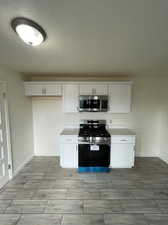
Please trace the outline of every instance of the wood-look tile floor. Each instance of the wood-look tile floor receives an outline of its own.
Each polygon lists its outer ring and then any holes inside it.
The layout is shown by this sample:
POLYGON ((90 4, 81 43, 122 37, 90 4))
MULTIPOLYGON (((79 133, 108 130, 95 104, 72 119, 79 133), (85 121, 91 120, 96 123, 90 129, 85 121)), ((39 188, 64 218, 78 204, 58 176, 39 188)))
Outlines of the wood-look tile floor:
POLYGON ((137 158, 135 168, 131 169, 114 169, 109 173, 101 173, 79 174, 75 169, 62 169, 59 165, 59 158, 55 157, 34 157, 32 161, 26 165, 20 173, 0 191, 0 225, 168 225, 168 165, 157 158, 137 158))

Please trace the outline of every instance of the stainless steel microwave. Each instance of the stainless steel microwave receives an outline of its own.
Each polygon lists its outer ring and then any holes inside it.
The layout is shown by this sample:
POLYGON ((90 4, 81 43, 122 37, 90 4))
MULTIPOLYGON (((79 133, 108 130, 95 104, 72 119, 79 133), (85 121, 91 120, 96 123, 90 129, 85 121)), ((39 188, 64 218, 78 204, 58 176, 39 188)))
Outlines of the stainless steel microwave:
POLYGON ((108 96, 104 95, 82 95, 80 96, 79 97, 79 112, 107 112, 108 110, 108 96))

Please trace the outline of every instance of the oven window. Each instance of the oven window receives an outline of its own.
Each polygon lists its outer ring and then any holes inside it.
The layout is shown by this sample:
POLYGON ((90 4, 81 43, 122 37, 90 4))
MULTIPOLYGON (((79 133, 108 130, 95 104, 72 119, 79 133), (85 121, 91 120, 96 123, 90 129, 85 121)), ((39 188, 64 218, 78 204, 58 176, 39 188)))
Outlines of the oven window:
POLYGON ((100 109, 100 100, 97 100, 93 99, 91 100, 90 101, 90 108, 93 109, 100 109))
POLYGON ((90 107, 90 101, 87 99, 84 99, 80 100, 80 108, 83 109, 89 109, 90 107))

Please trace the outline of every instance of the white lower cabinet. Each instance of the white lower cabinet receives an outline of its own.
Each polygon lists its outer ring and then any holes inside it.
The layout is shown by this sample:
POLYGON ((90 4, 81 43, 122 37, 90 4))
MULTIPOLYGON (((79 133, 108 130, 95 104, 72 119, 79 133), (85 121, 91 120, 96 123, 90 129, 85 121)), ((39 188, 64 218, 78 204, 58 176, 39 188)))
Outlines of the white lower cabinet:
POLYGON ((110 167, 113 168, 131 168, 134 166, 135 150, 135 136, 112 136, 111 150, 110 163, 110 167))
POLYGON ((60 164, 62 168, 77 168, 78 166, 78 145, 77 138, 76 136, 72 137, 74 136, 69 137, 67 134, 67 136, 63 136, 61 137, 60 152, 60 164))
MULTIPOLYGON (((111 146, 110 163, 110 167, 113 168, 131 168, 134 166, 135 150, 135 135, 112 135, 111 138, 111 146)), ((78 168, 78 136, 76 135, 61 135, 60 140, 61 138, 60 149, 60 164, 62 168, 78 168)))

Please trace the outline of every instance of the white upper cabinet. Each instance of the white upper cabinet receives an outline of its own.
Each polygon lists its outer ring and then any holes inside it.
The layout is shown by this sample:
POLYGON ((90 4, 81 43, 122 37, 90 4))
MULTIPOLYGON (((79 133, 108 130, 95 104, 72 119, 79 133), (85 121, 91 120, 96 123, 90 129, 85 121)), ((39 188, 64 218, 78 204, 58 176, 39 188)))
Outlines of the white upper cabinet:
POLYGON ((75 84, 67 84, 63 86, 63 112, 67 113, 78 112, 79 100, 79 86, 75 84))
POLYGON ((45 86, 46 90, 46 95, 49 96, 62 96, 62 85, 50 84, 51 85, 47 85, 45 86))
POLYGON ((88 84, 81 84, 79 87, 80 96, 81 95, 107 95, 108 93, 108 86, 103 84, 102 85, 100 84, 92 84, 94 85, 88 84))
POLYGON ((62 94, 62 85, 60 84, 56 84, 49 82, 26 82, 24 83, 25 91, 25 95, 28 96, 61 96, 62 94))
POLYGON ((127 83, 129 84, 114 84, 109 85, 109 112, 114 113, 129 113, 131 110, 131 87, 132 87, 131 83, 127 83))
POLYGON ((41 96, 45 94, 46 94, 46 92, 43 87, 44 86, 42 86, 38 84, 33 84, 35 85, 29 84, 25 84, 25 95, 28 96, 41 96))
POLYGON ((67 113, 78 112, 79 102, 79 95, 108 95, 109 101, 108 99, 109 105, 108 112, 113 113, 129 113, 131 110, 131 94, 132 82, 104 82, 100 83, 92 82, 79 82, 75 83, 69 82, 38 82, 32 81, 34 82, 24 82, 25 92, 25 96, 63 96, 63 112, 67 113))

